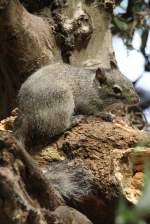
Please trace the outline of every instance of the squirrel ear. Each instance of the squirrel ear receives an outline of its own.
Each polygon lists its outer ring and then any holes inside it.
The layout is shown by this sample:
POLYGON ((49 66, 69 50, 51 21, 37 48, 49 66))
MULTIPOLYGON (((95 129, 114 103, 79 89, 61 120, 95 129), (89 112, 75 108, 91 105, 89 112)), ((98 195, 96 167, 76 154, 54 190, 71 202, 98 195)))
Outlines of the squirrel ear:
POLYGON ((101 85, 105 84, 107 80, 104 69, 98 68, 97 68, 96 72, 96 76, 95 76, 98 81, 99 81, 101 85))

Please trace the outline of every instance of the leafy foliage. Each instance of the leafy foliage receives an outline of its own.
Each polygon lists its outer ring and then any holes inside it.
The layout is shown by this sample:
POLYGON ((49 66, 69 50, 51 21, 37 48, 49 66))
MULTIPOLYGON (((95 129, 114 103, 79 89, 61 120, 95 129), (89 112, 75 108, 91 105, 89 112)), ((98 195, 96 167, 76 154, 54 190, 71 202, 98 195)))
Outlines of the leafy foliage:
POLYGON ((150 147, 150 138, 149 137, 145 137, 147 138, 144 138, 140 140, 136 143, 134 147, 136 148, 137 147, 150 147))
MULTIPOLYGON (((141 29, 142 31, 142 43, 141 50, 145 55, 145 47, 147 40, 148 35, 148 31, 150 27, 148 20, 150 20, 150 2, 146 3, 146 1, 142 0, 128 0, 128 5, 125 13, 123 14, 114 14, 112 21, 113 26, 112 29, 113 34, 118 33, 126 39, 126 43, 129 47, 130 46, 130 42, 134 32, 136 28, 141 29)), ((118 0, 116 0, 116 6, 119 6, 122 1, 118 0)))

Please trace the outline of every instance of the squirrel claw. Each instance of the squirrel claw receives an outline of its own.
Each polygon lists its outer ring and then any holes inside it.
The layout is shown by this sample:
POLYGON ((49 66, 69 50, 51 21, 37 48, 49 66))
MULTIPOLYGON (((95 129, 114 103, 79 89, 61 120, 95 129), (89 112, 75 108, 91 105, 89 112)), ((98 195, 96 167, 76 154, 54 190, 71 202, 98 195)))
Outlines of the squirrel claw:
POLYGON ((75 127, 76 126, 83 120, 84 116, 82 115, 75 115, 77 116, 72 116, 71 123, 71 127, 75 127))

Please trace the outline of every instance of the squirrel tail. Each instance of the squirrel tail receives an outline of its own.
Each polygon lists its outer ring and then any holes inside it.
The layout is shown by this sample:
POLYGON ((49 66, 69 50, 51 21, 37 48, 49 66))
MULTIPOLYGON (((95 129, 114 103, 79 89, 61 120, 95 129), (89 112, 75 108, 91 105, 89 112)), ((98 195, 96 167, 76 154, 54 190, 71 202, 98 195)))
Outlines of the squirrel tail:
MULTIPOLYGON (((74 160, 70 161, 66 160, 64 161, 50 162, 48 166, 47 166, 41 170, 43 174, 51 185, 53 186, 53 188, 57 190, 62 197, 66 200, 71 200, 72 198, 76 198, 81 197, 87 195, 92 191, 93 181, 93 176, 91 171, 85 168, 80 164, 79 164, 77 160, 74 160)), ((16 139, 17 143, 19 146, 20 150, 20 154, 24 162, 34 169, 37 169, 38 165, 36 162, 30 155, 27 151, 26 148, 24 141, 24 138, 21 137, 24 135, 16 135, 16 139)))
MULTIPOLYGON (((87 195, 91 190, 93 181, 93 177, 92 172, 82 166, 81 163, 79 164, 78 160, 74 160, 70 161, 66 160, 64 161, 50 162, 49 165, 42 169, 43 174, 53 187, 61 194, 64 199, 69 200, 72 198, 75 198, 87 195)), ((15 132, 17 143, 20 147, 20 151, 22 158, 25 162, 30 164, 30 167, 36 168, 38 165, 34 159, 30 156, 26 149, 25 143, 26 141, 26 133, 23 132, 28 129, 20 127, 19 126, 15 132)))
POLYGON ((93 177, 92 173, 88 170, 84 168, 75 161, 70 161, 66 160, 68 161, 51 162, 47 169, 43 170, 45 175, 53 186, 66 200, 68 199, 75 198, 87 195, 91 191, 93 179, 93 177))

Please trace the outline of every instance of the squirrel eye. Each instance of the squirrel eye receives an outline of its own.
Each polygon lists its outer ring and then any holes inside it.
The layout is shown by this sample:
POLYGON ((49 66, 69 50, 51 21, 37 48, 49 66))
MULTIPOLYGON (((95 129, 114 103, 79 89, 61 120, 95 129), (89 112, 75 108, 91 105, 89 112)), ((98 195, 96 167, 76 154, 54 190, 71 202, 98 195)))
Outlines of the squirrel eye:
POLYGON ((121 95, 122 93, 122 88, 118 85, 114 85, 113 88, 114 93, 118 95, 121 95))

